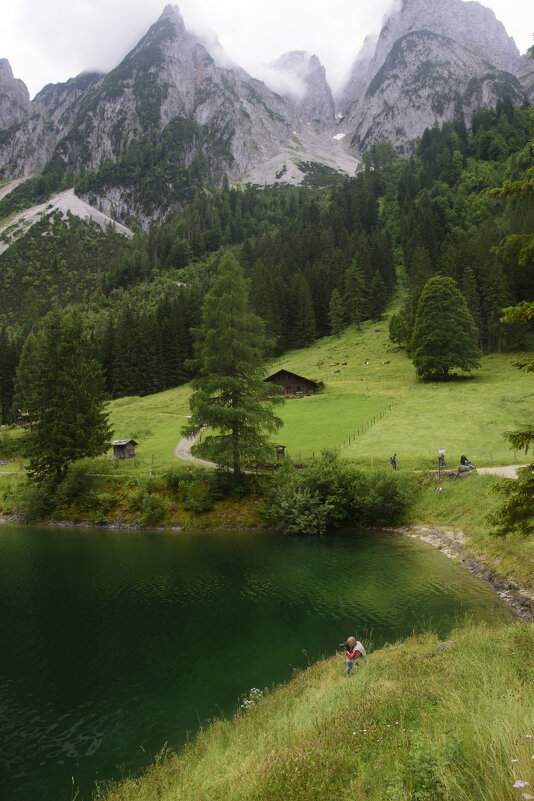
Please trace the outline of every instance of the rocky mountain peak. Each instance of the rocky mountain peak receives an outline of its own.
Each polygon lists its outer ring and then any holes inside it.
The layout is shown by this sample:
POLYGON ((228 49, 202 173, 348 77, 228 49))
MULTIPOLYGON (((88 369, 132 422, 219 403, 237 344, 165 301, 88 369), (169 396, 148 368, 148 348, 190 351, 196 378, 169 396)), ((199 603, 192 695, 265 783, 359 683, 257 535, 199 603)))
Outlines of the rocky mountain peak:
POLYGON ((492 11, 479 3, 460 0, 402 0, 385 19, 374 49, 368 41, 354 63, 351 75, 342 96, 343 127, 356 131, 352 143, 361 150, 381 139, 389 139, 397 148, 421 136, 424 130, 462 113, 469 119, 473 111, 481 105, 493 106, 506 94, 519 104, 525 95, 515 77, 520 61, 518 49, 492 11))
POLYGON ((386 42, 412 31, 427 30, 437 34, 450 37, 477 56, 500 70, 514 72, 519 58, 519 52, 512 37, 508 36, 504 26, 496 17, 494 12, 475 0, 402 0, 400 10, 393 12, 385 22, 380 38, 386 42))
POLYGON ((23 121, 28 117, 31 108, 29 92, 23 81, 14 78, 11 66, 7 59, 3 58, 0 61, 0 130, 4 130, 23 121))
POLYGON ((317 56, 306 51, 289 51, 268 66, 267 83, 286 97, 292 100, 296 106, 296 114, 299 121, 310 126, 318 133, 333 127, 335 118, 335 106, 331 90, 327 82, 325 69, 317 56))

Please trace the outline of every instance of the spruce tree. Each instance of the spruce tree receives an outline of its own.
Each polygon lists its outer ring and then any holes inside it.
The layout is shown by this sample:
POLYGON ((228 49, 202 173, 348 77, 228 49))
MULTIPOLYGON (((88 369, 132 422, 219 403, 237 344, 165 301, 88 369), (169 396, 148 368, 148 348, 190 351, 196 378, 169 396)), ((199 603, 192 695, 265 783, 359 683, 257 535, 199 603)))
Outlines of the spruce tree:
POLYGON ((365 276, 363 271, 359 266, 356 260, 353 260, 346 272, 344 278, 344 290, 347 315, 350 323, 356 323, 358 331, 361 331, 360 321, 366 317, 366 297, 365 276))
POLYGON ((427 281, 419 300, 410 352, 419 377, 436 379, 447 378, 452 367, 467 371, 479 366, 480 352, 477 347, 477 330, 464 298, 453 279, 442 276, 435 276, 427 281))
POLYGON ((251 310, 249 302, 249 283, 244 277, 241 266, 233 255, 226 252, 203 302, 201 324, 195 331, 195 356, 190 365, 198 374, 192 381, 194 391, 190 399, 191 418, 183 433, 189 436, 198 434, 206 426, 209 431, 203 443, 203 452, 219 465, 232 468, 237 477, 241 472, 245 463, 272 457, 273 448, 267 436, 280 428, 281 420, 273 413, 272 404, 281 399, 272 396, 274 387, 263 380, 263 358, 266 347, 263 321, 251 310))
MULTIPOLYGON (((480 333, 481 316, 480 307, 480 302, 476 279, 473 271, 469 265, 467 265, 463 273, 462 280, 462 293, 466 301, 467 307, 480 333)), ((480 345, 480 335, 478 344, 480 345)))
POLYGON ((112 433, 108 425, 108 415, 104 408, 104 382, 101 369, 94 356, 91 341, 78 313, 70 313, 63 316, 54 311, 46 319, 43 328, 36 337, 31 339, 24 349, 17 373, 17 400, 23 410, 28 412, 33 423, 30 444, 30 479, 37 481, 54 476, 61 479, 69 463, 81 458, 103 454, 110 445, 112 433))
POLYGON ((331 296, 328 315, 331 331, 332 334, 339 337, 345 325, 345 311, 342 298, 338 289, 334 289, 331 296))
MULTIPOLYGON (((507 500, 494 517, 493 522, 497 523, 500 534, 507 535, 511 529, 517 531, 526 536, 534 534, 534 462, 518 471, 517 481, 503 487, 502 491, 507 495, 507 500)), ((531 265, 534 258, 534 233, 530 232, 521 235, 513 234, 505 238, 500 245, 500 252, 505 258, 516 258, 519 265, 524 269, 531 265)), ((534 196, 534 167, 530 167, 522 180, 513 183, 507 182, 501 187, 492 191, 495 196, 510 199, 515 197, 531 201, 534 196)), ((512 323, 519 320, 534 321, 534 301, 523 301, 516 305, 505 309, 501 322, 512 323)), ((507 434, 508 441, 514 449, 524 448, 526 453, 534 441, 534 425, 532 422, 521 429, 507 434)), ((527 372, 534 372, 534 359, 523 358, 514 362, 514 366, 527 372)), ((534 60, 534 45, 529 50, 530 57, 534 60)), ((529 146, 534 147, 534 139, 529 146)))
POLYGON ((387 301, 387 289, 381 275, 377 270, 374 275, 370 286, 369 293, 368 307, 370 316, 372 320, 379 320, 386 305, 387 301))
POLYGON ((316 334, 316 322, 315 315, 311 293, 308 282, 303 275, 298 274, 295 279, 295 294, 294 298, 295 308, 294 337, 294 341, 291 345, 298 348, 309 346, 314 341, 316 334))

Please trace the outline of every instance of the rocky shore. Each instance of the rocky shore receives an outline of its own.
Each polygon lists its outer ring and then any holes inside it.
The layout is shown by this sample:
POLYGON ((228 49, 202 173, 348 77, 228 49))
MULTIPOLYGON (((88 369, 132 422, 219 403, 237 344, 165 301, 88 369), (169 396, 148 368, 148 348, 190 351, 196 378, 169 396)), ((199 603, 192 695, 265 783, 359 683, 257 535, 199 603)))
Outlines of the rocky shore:
POLYGON ((436 529, 419 526, 406 525, 400 528, 391 530, 396 533, 412 537, 428 543, 437 548, 449 558, 457 560, 473 575, 489 584, 499 597, 512 607, 520 619, 528 621, 534 621, 534 595, 520 586, 511 578, 499 578, 490 569, 475 558, 468 555, 466 548, 466 536, 461 532, 455 532, 445 529, 436 529))

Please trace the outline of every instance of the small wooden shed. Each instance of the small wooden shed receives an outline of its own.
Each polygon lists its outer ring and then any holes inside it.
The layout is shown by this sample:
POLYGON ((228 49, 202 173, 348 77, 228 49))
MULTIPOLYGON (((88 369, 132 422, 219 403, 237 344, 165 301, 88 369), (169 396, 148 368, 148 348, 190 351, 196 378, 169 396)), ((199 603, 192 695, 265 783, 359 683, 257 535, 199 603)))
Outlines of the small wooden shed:
POLYGON ((135 457, 135 448, 139 443, 132 439, 126 440, 117 440, 112 442, 113 450, 113 459, 119 459, 135 457))
POLYGON ((286 395, 306 396, 317 393, 324 388, 323 382, 314 379, 310 379, 291 372, 283 368, 265 379, 265 381, 280 387, 286 395))

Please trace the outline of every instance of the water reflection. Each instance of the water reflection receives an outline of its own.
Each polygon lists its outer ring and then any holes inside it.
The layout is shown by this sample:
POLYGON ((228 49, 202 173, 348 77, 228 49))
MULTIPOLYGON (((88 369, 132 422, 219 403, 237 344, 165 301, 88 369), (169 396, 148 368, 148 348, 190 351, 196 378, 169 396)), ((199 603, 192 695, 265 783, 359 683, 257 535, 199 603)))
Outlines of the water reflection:
POLYGON ((487 586, 425 544, 380 534, 307 540, 246 533, 174 535, 27 529, 1 529, 0 536, 0 786, 2 797, 24 801, 71 801, 73 776, 88 801, 95 780, 122 775, 147 763, 167 743, 177 748, 202 720, 235 709, 238 697, 253 686, 264 687, 290 678, 292 669, 333 650, 350 633, 375 646, 430 627, 445 639, 454 621, 466 613, 482 619, 512 615, 487 586))

